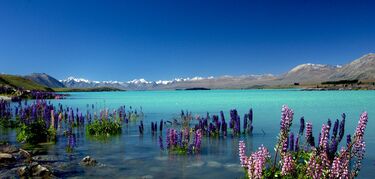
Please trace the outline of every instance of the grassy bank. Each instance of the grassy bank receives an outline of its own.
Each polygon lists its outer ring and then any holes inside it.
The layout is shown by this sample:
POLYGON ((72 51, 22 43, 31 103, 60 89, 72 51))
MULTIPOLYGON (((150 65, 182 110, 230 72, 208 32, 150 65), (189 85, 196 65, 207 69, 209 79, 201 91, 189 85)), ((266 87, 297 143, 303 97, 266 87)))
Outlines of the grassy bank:
POLYGON ((98 92, 115 91, 124 91, 126 90, 117 89, 119 88, 105 87, 98 87, 96 88, 54 88, 52 89, 56 92, 98 92))

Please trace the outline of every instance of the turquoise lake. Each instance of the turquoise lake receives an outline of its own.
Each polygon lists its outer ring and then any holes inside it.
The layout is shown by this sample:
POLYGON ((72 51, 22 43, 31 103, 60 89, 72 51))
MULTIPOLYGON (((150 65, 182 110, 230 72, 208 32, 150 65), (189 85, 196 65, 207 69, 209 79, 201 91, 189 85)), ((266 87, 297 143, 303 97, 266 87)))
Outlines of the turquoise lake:
MULTIPOLYGON (((65 137, 60 136, 56 144, 42 147, 46 153, 55 157, 63 172, 60 173, 62 177, 97 177, 101 178, 107 176, 133 178, 149 177, 158 178, 239 178, 244 177, 243 169, 239 166, 238 149, 238 143, 240 139, 246 141, 248 154, 263 144, 273 153, 273 149, 280 126, 281 107, 284 103, 294 110, 294 119, 291 131, 298 132, 300 117, 304 116, 305 120, 313 123, 313 134, 317 140, 322 125, 329 118, 333 121, 341 118, 342 113, 347 114, 345 134, 353 134, 360 115, 364 111, 368 112, 369 120, 365 135, 366 147, 365 158, 359 178, 375 178, 375 129, 375 95, 375 91, 312 91, 290 90, 211 90, 209 91, 146 91, 70 93, 67 99, 50 101, 56 104, 60 103, 66 106, 78 108, 84 111, 88 105, 94 104, 98 108, 117 109, 120 105, 125 105, 128 111, 130 105, 136 109, 142 108, 144 114, 145 134, 141 137, 138 132, 138 123, 130 123, 128 127, 123 126, 123 131, 121 135, 112 137, 105 141, 98 141, 86 137, 85 131, 76 129, 77 136, 77 146, 72 153, 67 153, 64 148, 67 142, 65 137), (207 112, 211 115, 224 111, 225 117, 229 121, 229 109, 237 109, 242 119, 243 115, 251 108, 254 112, 254 135, 250 136, 204 139, 202 145, 202 151, 200 155, 186 156, 169 155, 159 149, 158 138, 151 135, 150 123, 162 120, 172 120, 180 115, 181 110, 189 110, 195 115, 205 116, 207 112), (94 157, 101 165, 94 168, 79 166, 79 160, 88 155, 94 157)), ((15 131, 1 131, 1 138, 16 143, 15 131)))

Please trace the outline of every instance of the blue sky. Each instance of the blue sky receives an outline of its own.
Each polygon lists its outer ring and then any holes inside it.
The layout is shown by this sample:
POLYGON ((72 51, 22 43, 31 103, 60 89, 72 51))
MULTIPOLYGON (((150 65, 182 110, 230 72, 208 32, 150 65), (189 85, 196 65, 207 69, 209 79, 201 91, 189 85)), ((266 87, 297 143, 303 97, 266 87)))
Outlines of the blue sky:
POLYGON ((62 0, 45 1, 39 0, 0 0, 0 72, 20 75, 36 72, 45 72, 59 79, 74 76, 97 80, 115 80, 124 81, 136 78, 145 78, 149 80, 170 79, 179 77, 234 75, 267 73, 280 74, 301 63, 344 64, 370 52, 375 52, 375 3, 368 1, 309 1, 305 0, 293 1, 273 1, 205 0, 151 1, 137 0, 128 1, 62 0))

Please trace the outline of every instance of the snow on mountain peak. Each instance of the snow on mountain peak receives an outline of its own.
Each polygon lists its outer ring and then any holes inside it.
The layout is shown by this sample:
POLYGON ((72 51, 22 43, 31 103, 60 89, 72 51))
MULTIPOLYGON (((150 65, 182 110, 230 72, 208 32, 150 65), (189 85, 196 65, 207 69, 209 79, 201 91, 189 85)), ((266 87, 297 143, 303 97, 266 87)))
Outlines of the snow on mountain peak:
POLYGON ((150 82, 142 78, 140 79, 135 79, 127 82, 127 83, 138 84, 148 84, 153 82, 150 82))
POLYGON ((149 81, 145 80, 144 78, 136 79, 129 81, 125 82, 117 81, 92 81, 82 78, 77 78, 71 76, 64 80, 58 80, 61 82, 66 83, 70 82, 83 83, 88 83, 101 84, 99 83, 108 84, 118 84, 122 85, 127 84, 138 84, 136 85, 147 84, 155 83, 158 85, 165 85, 170 84, 176 82, 195 81, 197 81, 207 79, 212 79, 215 77, 211 76, 207 77, 207 78, 196 76, 198 77, 188 78, 190 77, 184 78, 176 78, 172 80, 167 80, 149 81))
POLYGON ((58 80, 61 82, 67 82, 71 81, 78 82, 90 83, 92 81, 82 78, 76 78, 72 76, 68 77, 67 79, 63 80, 58 80))

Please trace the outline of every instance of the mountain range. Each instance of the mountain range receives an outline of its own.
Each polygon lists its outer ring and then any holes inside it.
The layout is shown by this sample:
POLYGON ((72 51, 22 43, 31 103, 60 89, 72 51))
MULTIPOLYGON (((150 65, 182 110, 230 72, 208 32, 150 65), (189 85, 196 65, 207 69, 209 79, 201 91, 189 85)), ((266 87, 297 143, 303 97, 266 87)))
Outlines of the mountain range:
POLYGON ((89 80, 82 78, 69 77, 63 80, 58 80, 44 73, 34 73, 23 77, 41 85, 51 88, 89 88, 108 87, 126 90, 152 90, 198 88, 223 89, 237 89, 260 88, 296 84, 317 84, 322 82, 331 81, 348 80, 375 81, 375 53, 370 53, 359 58, 345 65, 340 66, 338 65, 314 64, 308 63, 299 65, 293 68, 289 71, 280 75, 265 74, 261 75, 223 76, 211 77, 176 78, 172 80, 168 80, 148 81, 144 79, 136 79, 124 82, 118 81, 99 81, 89 80))
POLYGON ((198 87, 214 89, 227 89, 254 88, 270 86, 294 84, 294 83, 307 84, 313 84, 327 81, 350 80, 356 79, 359 80, 375 80, 375 53, 370 53, 359 58, 348 64, 341 66, 337 65, 315 64, 308 63, 299 65, 284 74, 278 75, 267 74, 259 75, 227 76, 211 77, 178 78, 171 80, 148 81, 144 79, 137 79, 125 82, 113 81, 92 81, 80 78, 70 77, 64 80, 60 80, 61 83, 70 88, 79 88, 108 87, 112 87, 127 90, 150 90, 173 89, 181 89, 198 87))

